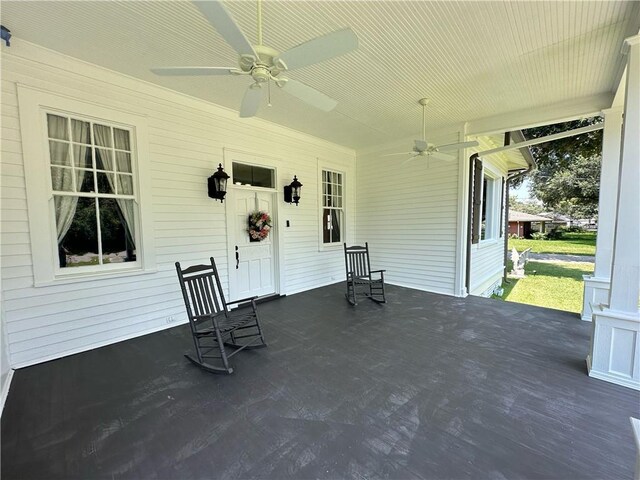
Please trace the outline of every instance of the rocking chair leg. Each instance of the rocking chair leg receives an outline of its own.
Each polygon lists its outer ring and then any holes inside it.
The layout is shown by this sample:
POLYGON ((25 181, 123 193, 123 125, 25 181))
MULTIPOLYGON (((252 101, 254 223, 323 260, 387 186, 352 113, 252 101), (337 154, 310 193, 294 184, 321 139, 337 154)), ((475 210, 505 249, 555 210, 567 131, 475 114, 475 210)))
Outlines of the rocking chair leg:
POLYGON ((220 349, 221 357, 224 367, 229 373, 233 373, 233 369, 229 367, 229 363, 224 347, 224 342, 223 337, 221 333, 216 326, 215 331, 216 337, 219 348, 220 349))
POLYGON ((351 284, 350 282, 347 282, 347 292, 345 295, 346 298, 351 305, 357 305, 355 286, 355 284, 351 284))

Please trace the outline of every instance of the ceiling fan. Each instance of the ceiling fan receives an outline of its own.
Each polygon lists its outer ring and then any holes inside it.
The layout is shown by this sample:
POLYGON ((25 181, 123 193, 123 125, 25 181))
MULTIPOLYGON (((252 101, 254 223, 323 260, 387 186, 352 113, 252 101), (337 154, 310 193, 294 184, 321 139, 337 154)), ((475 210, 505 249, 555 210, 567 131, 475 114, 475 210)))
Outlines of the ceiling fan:
POLYGON ((358 38, 350 28, 335 31, 300 44, 282 53, 262 43, 262 11, 261 0, 257 0, 257 45, 252 45, 235 22, 221 0, 193 1, 207 20, 239 55, 239 67, 204 67, 196 66, 151 68, 152 72, 158 75, 175 76, 228 75, 250 76, 254 82, 248 87, 243 99, 240 110, 240 117, 252 117, 257 113, 265 85, 270 94, 271 81, 285 92, 323 111, 330 111, 337 105, 336 101, 323 93, 303 83, 283 76, 284 72, 321 62, 354 50, 358 47, 358 38))
POLYGON ((423 120, 422 139, 414 141, 413 151, 388 154, 383 156, 411 155, 403 164, 408 162, 419 156, 436 158, 437 159, 447 161, 455 160, 458 157, 445 152, 460 150, 465 148, 474 147, 480 144, 476 141, 472 141, 441 145, 437 145, 427 142, 426 137, 426 107, 430 100, 426 98, 422 98, 418 102, 423 108, 423 120))

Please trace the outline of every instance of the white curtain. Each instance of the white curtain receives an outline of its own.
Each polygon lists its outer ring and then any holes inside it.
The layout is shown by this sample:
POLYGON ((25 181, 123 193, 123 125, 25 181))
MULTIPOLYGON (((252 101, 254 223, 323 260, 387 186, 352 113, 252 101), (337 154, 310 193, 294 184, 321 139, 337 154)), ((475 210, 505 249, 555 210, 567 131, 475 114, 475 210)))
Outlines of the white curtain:
MULTIPOLYGON (((78 196, 54 196, 55 211, 58 245, 62 242, 73 221, 78 201, 78 196)), ((80 190, 84 177, 84 170, 76 170, 76 189, 73 188, 73 174, 71 168, 51 168, 53 191, 75 192, 80 190)), ((50 141, 50 160, 52 165, 62 165, 71 166, 69 154, 70 143, 50 141)), ((48 128, 50 137, 60 139, 68 139, 67 118, 53 115, 48 115, 48 128)), ((74 122, 74 138, 86 137, 89 124, 84 122, 74 122)), ((76 159, 76 165, 84 167, 86 158, 76 159)))
MULTIPOLYGON (((95 124, 94 135, 96 147, 96 159, 101 161, 104 169, 111 172, 115 171, 113 152, 110 148, 112 144, 111 131, 110 127, 95 124), (109 148, 110 150, 100 149, 101 146, 109 148)), ((116 198, 117 203, 124 219, 126 226, 128 241, 135 247, 135 208, 133 200, 129 200, 116 198)), ((125 180, 131 177, 111 173, 106 175, 113 193, 117 192, 121 193, 127 190, 125 187, 125 180)))

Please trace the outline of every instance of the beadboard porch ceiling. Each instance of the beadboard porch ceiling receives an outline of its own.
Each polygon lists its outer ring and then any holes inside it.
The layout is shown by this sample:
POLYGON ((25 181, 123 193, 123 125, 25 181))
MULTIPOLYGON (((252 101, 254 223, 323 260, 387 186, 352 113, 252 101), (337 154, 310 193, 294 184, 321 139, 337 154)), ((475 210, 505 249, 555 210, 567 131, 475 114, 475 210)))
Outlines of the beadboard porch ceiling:
MULTIPOLYGON (((262 104, 258 117, 356 149, 418 135, 422 116, 418 98, 429 97, 427 129, 432 130, 479 118, 488 118, 569 101, 614 94, 626 61, 620 50, 625 37, 638 32, 640 16, 639 2, 546 2, 272 1, 264 1, 264 43, 281 51, 315 37, 349 25, 359 37, 360 49, 338 58, 290 73, 291 77, 309 84, 339 101, 338 107, 330 113, 321 112, 273 88, 272 107, 262 104)), ((2 23, 11 30, 16 44, 23 40, 236 110, 250 79, 233 77, 157 77, 148 70, 154 66, 196 65, 205 66, 235 66, 238 57, 189 1, 124 1, 118 2, 2 1, 2 23)), ((252 1, 229 1, 226 5, 251 42, 256 43, 256 4, 252 1)))

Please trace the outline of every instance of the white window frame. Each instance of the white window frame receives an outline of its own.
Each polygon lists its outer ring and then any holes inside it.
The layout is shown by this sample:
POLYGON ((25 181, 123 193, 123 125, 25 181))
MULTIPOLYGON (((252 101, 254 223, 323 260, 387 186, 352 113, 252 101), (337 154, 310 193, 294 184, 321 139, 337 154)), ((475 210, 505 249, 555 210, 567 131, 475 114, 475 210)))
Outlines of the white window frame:
POLYGON ((319 165, 318 172, 319 211, 318 218, 320 219, 319 226, 319 239, 320 251, 327 249, 336 249, 341 248, 346 238, 346 172, 330 165, 319 165), (341 225, 340 240, 336 242, 324 243, 324 209, 327 208, 324 204, 323 177, 324 172, 340 174, 342 182, 341 185, 341 207, 327 207, 333 209, 340 210, 341 214, 341 225))
POLYGON ((150 182, 142 182, 142 174, 149 171, 147 119, 143 116, 24 86, 18 84, 18 95, 29 222, 33 271, 35 287, 62 283, 79 282, 95 278, 137 274, 156 271, 155 253, 151 212, 151 199, 150 182), (134 176, 134 191, 138 208, 136 223, 136 262, 67 268, 59 268, 57 242, 48 140, 47 113, 104 123, 131 131, 132 172, 134 176))
POLYGON ((486 212, 485 238, 482 238, 482 228, 480 234, 479 244, 495 243, 499 238, 500 221, 501 209, 502 177, 499 173, 483 162, 482 185, 482 203, 479 210, 481 214, 485 207, 484 190, 484 181, 487 180, 487 185, 491 184, 491 188, 492 192, 487 195, 486 200, 487 205, 486 212))

